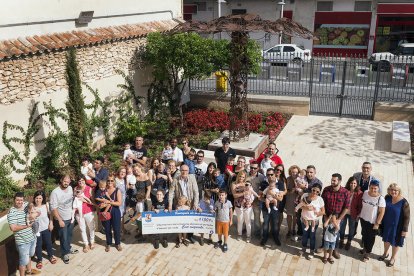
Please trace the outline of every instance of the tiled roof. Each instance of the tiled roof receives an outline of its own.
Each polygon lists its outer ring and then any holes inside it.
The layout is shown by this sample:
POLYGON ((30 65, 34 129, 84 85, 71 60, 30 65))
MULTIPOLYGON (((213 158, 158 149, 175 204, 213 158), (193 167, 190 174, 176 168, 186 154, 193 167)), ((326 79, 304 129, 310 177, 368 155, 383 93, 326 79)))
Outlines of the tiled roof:
POLYGON ((171 19, 166 21, 158 21, 135 24, 131 24, 91 29, 74 30, 69 32, 48 34, 44 35, 37 35, 29 37, 20 37, 16 39, 6 40, 0 41, 0 60, 7 58, 14 57, 42 52, 47 52, 55 50, 64 49, 73 46, 78 46, 87 45, 104 42, 109 42, 123 39, 127 39, 141 37, 156 31, 168 31, 179 23, 171 19))

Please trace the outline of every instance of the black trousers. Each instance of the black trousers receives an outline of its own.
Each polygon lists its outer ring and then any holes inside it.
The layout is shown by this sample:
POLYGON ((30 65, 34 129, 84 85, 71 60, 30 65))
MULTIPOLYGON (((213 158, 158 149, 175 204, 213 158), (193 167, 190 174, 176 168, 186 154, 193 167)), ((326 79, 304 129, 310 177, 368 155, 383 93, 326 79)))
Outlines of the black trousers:
POLYGON ((368 222, 361 218, 360 220, 362 229, 362 237, 363 247, 366 253, 371 253, 375 242, 375 240, 378 230, 374 230, 373 228, 374 224, 372 224, 369 222, 368 222))

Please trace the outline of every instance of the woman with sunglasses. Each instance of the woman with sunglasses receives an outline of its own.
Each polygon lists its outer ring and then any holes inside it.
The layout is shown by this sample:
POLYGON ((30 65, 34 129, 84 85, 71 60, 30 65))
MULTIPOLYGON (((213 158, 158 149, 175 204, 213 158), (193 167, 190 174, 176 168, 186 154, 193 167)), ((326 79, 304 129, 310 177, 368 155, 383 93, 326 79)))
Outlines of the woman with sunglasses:
POLYGON ((347 182, 345 187, 350 193, 350 208, 345 216, 341 225, 340 232, 340 241, 339 248, 343 249, 344 245, 345 233, 345 229, 348 223, 348 229, 349 227, 347 238, 347 242, 345 246, 345 250, 349 250, 351 245, 352 240, 356 234, 356 230, 358 223, 358 217, 361 211, 362 207, 362 197, 363 193, 360 189, 360 187, 358 184, 358 180, 354 177, 350 177, 347 182))
MULTIPOLYGON (((320 195, 321 194, 322 186, 317 183, 312 186, 310 193, 306 193, 302 195, 302 199, 307 198, 311 200, 311 204, 310 204, 301 208, 316 212, 314 213, 318 218, 324 215, 325 213, 324 201, 320 195)), ((304 255, 308 246, 308 240, 310 244, 310 253, 308 256, 308 260, 314 257, 316 241, 316 234, 319 223, 319 219, 317 219, 313 230, 311 226, 305 231, 303 229, 302 242, 302 248, 299 252, 300 256, 304 255)), ((302 229, 306 228, 302 221, 302 229)))
POLYGON ((396 183, 391 183, 387 189, 388 193, 385 197, 386 204, 384 216, 382 222, 383 225, 382 230, 382 234, 384 245, 384 253, 378 260, 384 261, 389 255, 389 248, 392 247, 392 254, 390 259, 387 264, 388 268, 394 266, 396 256, 400 247, 403 247, 405 238, 407 234, 410 217, 410 209, 408 201, 402 196, 401 189, 396 183))
POLYGON ((120 244, 121 218, 120 206, 122 205, 122 196, 121 192, 115 185, 115 176, 113 173, 108 176, 107 181, 107 196, 110 198, 103 203, 111 204, 110 211, 111 215, 111 219, 103 222, 105 230, 106 238, 106 244, 105 251, 108 252, 110 251, 110 247, 112 243, 112 231, 113 231, 115 243, 115 248, 119 251, 123 250, 120 244))
POLYGON ((190 151, 194 148, 190 147, 189 143, 189 139, 188 138, 184 138, 182 142, 183 146, 182 150, 183 154, 183 158, 186 159, 188 159, 188 155, 190 154, 190 151))
POLYGON ((286 203, 287 183, 287 179, 285 175, 284 168, 284 164, 280 164, 275 167, 275 171, 276 181, 277 181, 276 185, 280 192, 283 197, 282 201, 279 202, 278 207, 277 207, 280 214, 279 213, 279 218, 278 225, 280 230, 283 220, 283 214, 285 207, 286 203))

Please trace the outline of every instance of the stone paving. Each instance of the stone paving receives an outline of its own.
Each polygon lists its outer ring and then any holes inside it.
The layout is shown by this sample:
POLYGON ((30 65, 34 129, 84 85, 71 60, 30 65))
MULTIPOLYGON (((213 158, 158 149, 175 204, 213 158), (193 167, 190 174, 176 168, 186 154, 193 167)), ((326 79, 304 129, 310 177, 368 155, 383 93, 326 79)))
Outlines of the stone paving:
MULTIPOLYGON (((231 236, 229 242, 229 251, 224 253, 210 245, 201 246, 197 243, 188 247, 174 248, 175 235, 170 237, 168 247, 155 250, 150 243, 136 243, 132 234, 127 236, 123 242, 123 251, 119 252, 113 247, 108 254, 104 250, 105 236, 99 233, 97 241, 99 243, 93 251, 73 255, 70 264, 66 265, 59 259, 55 266, 45 262, 43 270, 44 275, 206 275, 365 275, 414 275, 414 268, 408 265, 414 254, 413 237, 413 228, 411 223, 405 245, 400 251, 394 267, 390 268, 376 259, 382 252, 383 246, 381 240, 377 238, 372 257, 367 263, 361 262, 358 255, 360 236, 360 229, 349 251, 341 250, 341 259, 332 264, 322 264, 320 253, 312 260, 297 256, 299 243, 285 240, 286 222, 284 221, 281 231, 282 247, 277 247, 271 242, 264 248, 258 245, 260 240, 253 239, 251 243, 235 240, 235 226, 231 228, 231 236)), ((335 172, 342 173, 344 180, 360 169, 362 162, 368 160, 373 164, 373 174, 379 177, 385 188, 392 182, 398 183, 402 188, 404 196, 410 200, 414 199, 413 172, 410 155, 390 153, 391 123, 378 122, 341 118, 310 116, 293 116, 277 140, 277 145, 284 163, 288 166, 295 164, 304 167, 309 164, 314 164, 317 169, 317 176, 325 185, 329 185, 330 175, 335 172)), ((74 244, 81 249, 79 233, 75 230, 74 244)), ((317 242, 319 246, 321 237, 319 228, 317 242)), ((128 229, 134 231, 133 225, 127 225, 128 229)))

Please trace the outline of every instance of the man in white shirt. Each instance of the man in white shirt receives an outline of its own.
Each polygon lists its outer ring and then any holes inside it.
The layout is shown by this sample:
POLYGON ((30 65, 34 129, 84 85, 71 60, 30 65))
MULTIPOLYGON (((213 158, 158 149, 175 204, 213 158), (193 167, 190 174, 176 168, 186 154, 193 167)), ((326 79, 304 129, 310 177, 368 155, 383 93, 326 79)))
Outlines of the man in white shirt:
POLYGON ((72 235, 74 224, 75 223, 71 223, 72 213, 73 191, 70 185, 70 177, 67 175, 61 178, 59 186, 53 190, 50 196, 50 207, 54 217, 58 221, 59 227, 59 232, 60 244, 62 259, 65 264, 69 264, 69 254, 77 254, 79 250, 71 248, 72 235))
POLYGON ((177 165, 181 165, 183 162, 184 161, 183 154, 182 150, 177 147, 178 142, 176 138, 172 138, 170 141, 170 144, 173 151, 173 158, 172 160, 176 161, 177 165))

